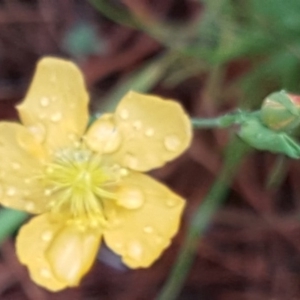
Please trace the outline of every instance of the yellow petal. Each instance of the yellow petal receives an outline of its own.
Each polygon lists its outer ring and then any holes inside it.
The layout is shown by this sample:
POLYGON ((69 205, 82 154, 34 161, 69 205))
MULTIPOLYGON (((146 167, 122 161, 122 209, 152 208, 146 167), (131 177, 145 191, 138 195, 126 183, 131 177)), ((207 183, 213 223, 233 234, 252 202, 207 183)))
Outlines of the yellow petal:
POLYGON ((40 172, 43 166, 43 163, 46 158, 44 150, 34 137, 25 127, 16 123, 2 122, 0 124, 0 203, 4 205, 15 209, 24 210, 33 213, 39 213, 44 211, 46 203, 45 204, 42 186, 39 180, 40 172))
POLYGON ((173 101, 164 100, 159 97, 141 94, 134 92, 129 92, 121 101, 117 108, 114 116, 116 127, 122 138, 121 146, 116 152, 112 153, 112 158, 118 163, 133 170, 144 171, 159 167, 178 156, 189 146, 191 139, 191 124, 188 117, 182 108, 177 102, 173 101))
POLYGON ((105 240, 109 247, 122 256, 123 260, 130 268, 147 267, 153 263, 161 254, 164 249, 170 244, 170 240, 178 230, 179 223, 184 205, 184 201, 165 186, 145 175, 137 173, 131 173, 123 179, 122 185, 117 193, 119 198, 118 205, 113 205, 111 201, 106 203, 106 213, 109 220, 109 225, 104 233, 105 240))
POLYGON ((52 291, 57 291, 67 287, 77 286, 81 279, 90 268, 94 261, 97 254, 100 242, 100 232, 92 229, 83 229, 79 227, 75 223, 69 224, 52 219, 50 215, 44 214, 31 220, 29 223, 22 227, 17 238, 17 253, 20 261, 28 267, 32 279, 38 284, 52 291))
POLYGON ((57 291, 67 287, 67 283, 57 279, 53 272, 49 263, 45 257, 45 252, 51 241, 54 235, 61 227, 61 223, 50 223, 48 219, 48 215, 41 215, 34 218, 20 229, 16 242, 17 253, 19 260, 29 268, 31 278, 39 285, 53 291, 57 291))
POLYGON ((48 147, 55 149, 68 145, 75 142, 82 135, 86 128, 88 120, 88 98, 81 72, 75 64, 65 60, 48 57, 41 60, 38 64, 32 83, 24 101, 18 107, 20 118, 25 126, 36 129, 41 140, 48 147))

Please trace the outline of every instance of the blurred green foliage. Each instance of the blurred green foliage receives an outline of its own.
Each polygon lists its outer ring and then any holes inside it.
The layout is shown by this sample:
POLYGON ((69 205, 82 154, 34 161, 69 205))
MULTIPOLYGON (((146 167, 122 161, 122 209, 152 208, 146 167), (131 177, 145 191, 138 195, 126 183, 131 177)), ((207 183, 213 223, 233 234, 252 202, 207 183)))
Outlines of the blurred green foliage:
POLYGON ((93 26, 92 24, 86 21, 81 21, 76 23, 66 32, 62 42, 63 49, 65 50, 75 58, 80 59, 92 54, 99 54, 105 51, 106 46, 104 39, 99 39, 99 34, 93 26))
POLYGON ((110 2, 99 0, 89 0, 102 14, 116 22, 144 31, 165 46, 167 50, 178 55, 178 60, 174 62, 172 71, 160 75, 168 84, 172 83, 177 84, 189 77, 204 73, 209 74, 218 68, 220 73, 233 64, 237 64, 236 68, 239 75, 236 79, 218 87, 223 89, 221 102, 225 102, 227 98, 232 98, 232 91, 238 88, 240 105, 250 108, 257 108, 265 96, 275 90, 284 89, 291 92, 300 93, 300 20, 299 16, 300 4, 299 0, 290 0, 286 1, 278 0, 206 0, 198 1, 203 7, 197 19, 182 23, 171 21, 147 19, 146 21, 136 16, 131 15, 129 10, 110 2), (115 16, 122 16, 120 19, 115 16))

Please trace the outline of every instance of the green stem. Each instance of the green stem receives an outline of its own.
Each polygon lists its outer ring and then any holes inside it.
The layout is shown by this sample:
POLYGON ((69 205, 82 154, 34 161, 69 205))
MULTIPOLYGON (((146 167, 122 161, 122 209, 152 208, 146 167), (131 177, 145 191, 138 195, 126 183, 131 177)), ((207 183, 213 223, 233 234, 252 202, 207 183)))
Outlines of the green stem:
POLYGON ((156 300, 173 300, 177 297, 184 284, 185 279, 189 272, 195 257, 195 253, 197 249, 200 238, 204 233, 218 209, 226 198, 228 192, 228 188, 233 179, 236 172, 243 158, 249 151, 249 147, 236 137, 230 144, 227 149, 226 154, 225 161, 221 171, 212 188, 196 212, 191 221, 190 227, 180 253, 177 261, 162 291, 156 300))
POLYGON ((0 212, 0 225, 1 223, 0 230, 0 244, 17 229, 18 229, 21 224, 25 221, 28 216, 26 212, 9 209, 1 209, 0 212))
POLYGON ((222 128, 229 127, 235 124, 240 124, 251 114, 255 114, 258 112, 249 112, 238 110, 236 111, 219 117, 213 118, 195 118, 191 119, 192 124, 195 129, 206 128, 222 128))
POLYGON ((282 182, 286 177, 286 175, 288 168, 288 163, 289 161, 287 157, 283 155, 279 155, 276 159, 274 165, 271 170, 267 179, 267 181, 265 184, 267 190, 275 190, 282 182))

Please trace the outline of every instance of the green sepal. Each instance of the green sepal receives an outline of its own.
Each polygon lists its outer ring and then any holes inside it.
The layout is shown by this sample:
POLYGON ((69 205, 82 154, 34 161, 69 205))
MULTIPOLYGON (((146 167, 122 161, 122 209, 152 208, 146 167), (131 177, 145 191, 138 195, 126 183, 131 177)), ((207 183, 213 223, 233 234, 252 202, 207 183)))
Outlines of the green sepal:
POLYGON ((268 151, 275 153, 285 154, 289 157, 296 159, 300 158, 300 145, 292 138, 287 134, 283 132, 277 132, 265 127, 257 117, 252 117, 245 121, 241 126, 238 136, 245 142, 251 146, 256 149, 268 151))

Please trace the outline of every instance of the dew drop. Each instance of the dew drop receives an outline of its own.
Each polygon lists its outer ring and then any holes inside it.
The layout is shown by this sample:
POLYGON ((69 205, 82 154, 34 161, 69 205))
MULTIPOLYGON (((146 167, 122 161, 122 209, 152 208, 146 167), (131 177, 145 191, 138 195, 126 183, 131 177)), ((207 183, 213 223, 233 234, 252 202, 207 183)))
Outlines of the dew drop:
POLYGON ((44 194, 46 196, 50 196, 52 194, 52 190, 50 189, 45 189, 44 194))
POLYGON ((120 242, 116 242, 114 245, 114 247, 118 249, 122 249, 123 248, 123 244, 120 242))
POLYGON ((53 236, 53 232, 49 230, 43 232, 41 237, 43 241, 47 242, 51 240, 53 236))
POLYGON ((164 146, 165 144, 166 149, 173 152, 173 151, 177 151, 177 150, 179 147, 181 143, 179 138, 177 137, 179 136, 174 135, 170 135, 166 137, 164 141, 164 146))
POLYGON ((16 193, 16 188, 12 187, 8 187, 10 188, 7 188, 6 193, 7 196, 14 196, 16 193))
POLYGON ((123 168, 121 168, 120 171, 120 175, 123 177, 128 175, 129 173, 127 169, 123 168))
POLYGON ((68 135, 68 139, 71 141, 76 141, 77 139, 77 135, 74 133, 69 133, 68 135))
POLYGON ((123 220, 119 218, 112 218, 111 222, 109 223, 111 224, 113 228, 118 227, 122 224, 123 220))
POLYGON ((122 109, 120 113, 120 117, 124 120, 128 119, 129 115, 129 113, 127 109, 122 109))
POLYGON ((174 207, 177 203, 178 202, 174 199, 169 199, 166 201, 166 205, 169 207, 174 207))
POLYGON ((54 171, 55 170, 51 167, 47 167, 46 170, 47 175, 48 174, 52 174, 54 171))
POLYGON ((147 233, 153 233, 154 231, 153 227, 149 226, 145 226, 143 229, 144 232, 147 233))
POLYGON ((154 241, 158 244, 162 244, 163 242, 163 238, 161 236, 157 235, 156 237, 155 235, 154 241))
POLYGON ((144 201, 145 201, 143 192, 139 189, 135 188, 122 188, 120 192, 118 194, 118 204, 129 209, 137 209, 141 207, 144 203, 144 201))
POLYGON ((140 242, 138 241, 131 241, 127 246, 127 254, 130 258, 135 259, 141 259, 143 252, 143 248, 140 242))
POLYGON ((57 122, 61 120, 62 119, 62 115, 61 112, 57 112, 53 114, 52 114, 50 118, 51 121, 53 122, 57 122))
POLYGON ((86 137, 86 142, 90 149, 98 152, 107 153, 111 153, 117 150, 121 145, 122 138, 119 131, 115 128, 115 124, 112 121, 100 119, 92 126, 88 133, 86 137))
POLYGON ((40 103, 42 107, 46 107, 49 106, 50 103, 49 98, 45 97, 43 97, 40 99, 40 103))
POLYGON ((136 130, 140 130, 142 127, 142 122, 139 120, 137 120, 133 122, 133 128, 136 130))
POLYGON ((91 220, 89 224, 91 227, 92 228, 99 228, 100 224, 99 220, 91 220))
POLYGON ((29 184, 31 183, 31 179, 27 178, 24 180, 24 183, 28 185, 29 184))
POLYGON ((15 170, 19 170, 21 166, 20 165, 19 163, 14 162, 11 164, 13 169, 15 170))
POLYGON ((37 124, 33 126, 29 126, 28 129, 38 142, 40 142, 40 143, 44 141, 46 135, 46 131, 44 126, 41 124, 37 124))
POLYGON ((34 211, 35 207, 35 204, 32 202, 28 202, 27 204, 26 202, 25 209, 30 212, 34 211))
POLYGON ((44 268, 43 267, 40 271, 40 275, 45 278, 51 278, 51 273, 48 269, 44 268))
POLYGON ((129 153, 127 153, 126 155, 125 153, 124 160, 124 164, 130 168, 132 169, 136 169, 138 165, 138 160, 133 154, 129 153))
POLYGON ((149 128, 145 130, 145 135, 148 137, 150 137, 154 135, 154 131, 153 128, 149 128))

